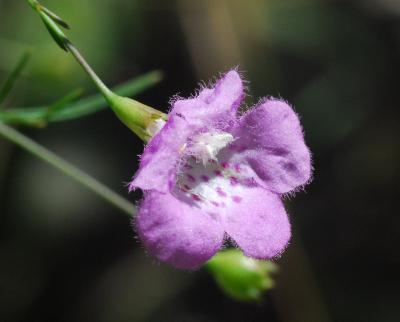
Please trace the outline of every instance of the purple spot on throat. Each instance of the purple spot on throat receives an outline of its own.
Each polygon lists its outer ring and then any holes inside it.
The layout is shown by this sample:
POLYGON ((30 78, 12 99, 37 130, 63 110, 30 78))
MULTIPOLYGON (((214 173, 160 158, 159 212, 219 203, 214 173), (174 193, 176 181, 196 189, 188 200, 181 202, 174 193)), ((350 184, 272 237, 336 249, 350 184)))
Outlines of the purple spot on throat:
POLYGON ((238 184, 238 178, 234 177, 230 177, 229 180, 230 180, 230 184, 234 186, 238 184))
POLYGON ((216 190, 218 194, 218 195, 222 197, 226 197, 228 195, 219 187, 218 186, 216 190))
POLYGON ((204 175, 201 176, 202 181, 207 182, 209 182, 210 178, 208 176, 204 175))
POLYGON ((236 203, 240 203, 242 200, 243 199, 239 196, 232 196, 232 200, 236 203))
POLYGON ((195 194, 191 194, 191 198, 196 201, 200 201, 201 199, 199 195, 195 194))
POLYGON ((227 162, 223 162, 221 165, 224 169, 228 169, 229 168, 229 164, 227 162))
POLYGON ((196 178, 192 175, 191 174, 187 174, 187 176, 188 180, 192 182, 196 182, 196 178))

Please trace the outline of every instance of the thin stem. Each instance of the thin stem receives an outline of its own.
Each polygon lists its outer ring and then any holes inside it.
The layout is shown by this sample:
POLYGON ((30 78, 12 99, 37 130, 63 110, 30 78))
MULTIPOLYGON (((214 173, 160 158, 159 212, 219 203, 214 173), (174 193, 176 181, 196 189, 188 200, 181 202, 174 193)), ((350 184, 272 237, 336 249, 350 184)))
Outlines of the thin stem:
POLYGON ((103 82, 97 75, 93 70, 79 51, 69 40, 65 40, 64 43, 65 46, 71 53, 77 61, 83 68, 89 76, 92 79, 96 86, 99 90, 104 96, 107 100, 111 99, 115 95, 103 82))
POLYGON ((35 142, 21 133, 1 122, 0 123, 0 134, 7 139, 46 162, 70 177, 74 179, 87 188, 95 193, 99 196, 125 213, 130 217, 134 216, 136 212, 136 208, 133 204, 110 189, 86 173, 72 165, 44 147, 35 142))

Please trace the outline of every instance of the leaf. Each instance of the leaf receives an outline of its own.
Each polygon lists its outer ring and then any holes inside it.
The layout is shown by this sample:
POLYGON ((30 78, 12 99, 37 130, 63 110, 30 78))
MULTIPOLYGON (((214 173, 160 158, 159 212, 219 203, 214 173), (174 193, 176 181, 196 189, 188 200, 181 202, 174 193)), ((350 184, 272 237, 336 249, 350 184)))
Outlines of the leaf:
POLYGON ((53 20, 59 25, 66 29, 70 29, 70 26, 61 18, 53 12, 48 9, 45 7, 41 6, 40 9, 41 10, 44 12, 53 20))
POLYGON ((83 91, 82 89, 78 89, 69 93, 57 101, 52 105, 48 108, 45 117, 46 124, 51 118, 51 116, 62 110, 64 108, 68 108, 68 105, 75 101, 82 95, 83 91))
POLYGON ((55 42, 59 45, 60 48, 67 52, 68 52, 68 49, 65 43, 66 43, 67 39, 63 32, 61 30, 53 20, 46 14, 42 11, 39 12, 39 13, 45 26, 55 42))
POLYGON ((32 54, 28 51, 26 51, 21 57, 2 87, 1 86, 0 93, 0 104, 2 104, 14 86, 21 73, 26 66, 32 54))
POLYGON ((47 29, 54 40, 59 46, 59 47, 68 52, 68 49, 66 45, 67 38, 63 32, 59 27, 60 26, 65 27, 63 28, 69 29, 68 24, 57 15, 42 5, 36 0, 26 0, 31 6, 40 16, 47 29))
MULTIPOLYGON (((54 111, 46 121, 46 116, 50 106, 23 108, 17 108, 9 109, 6 111, 0 111, 0 121, 10 124, 14 124, 30 126, 42 126, 48 122, 61 122, 78 118, 97 112, 107 107, 107 103, 100 93, 92 96, 67 104, 61 109, 54 111)), ((125 83, 114 88, 115 93, 122 96, 134 96, 146 90, 161 81, 162 77, 162 73, 159 71, 153 71, 128 81, 125 83)))

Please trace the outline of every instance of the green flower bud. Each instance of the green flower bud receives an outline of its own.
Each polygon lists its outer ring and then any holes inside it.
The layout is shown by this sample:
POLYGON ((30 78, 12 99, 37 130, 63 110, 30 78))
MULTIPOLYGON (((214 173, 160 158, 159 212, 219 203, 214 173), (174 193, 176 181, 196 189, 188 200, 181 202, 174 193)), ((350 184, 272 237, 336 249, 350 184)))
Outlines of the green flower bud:
POLYGON ((274 284, 271 274, 277 272, 277 265, 269 261, 264 261, 258 260, 244 256, 240 250, 236 249, 229 249, 220 252, 207 262, 206 267, 211 273, 215 279, 221 290, 234 299, 241 301, 253 301, 260 300, 265 291, 273 288, 274 284))

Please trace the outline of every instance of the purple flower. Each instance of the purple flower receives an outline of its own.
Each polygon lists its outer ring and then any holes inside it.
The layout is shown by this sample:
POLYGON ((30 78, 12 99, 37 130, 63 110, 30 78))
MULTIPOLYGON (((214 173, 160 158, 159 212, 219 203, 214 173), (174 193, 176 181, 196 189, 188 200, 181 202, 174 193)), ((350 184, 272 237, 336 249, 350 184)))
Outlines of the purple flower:
POLYGON ((244 96, 243 84, 239 74, 233 70, 223 76, 213 88, 203 88, 196 97, 176 100, 165 125, 147 145, 141 158, 140 167, 130 186, 131 190, 140 187, 145 193, 136 220, 138 234, 148 251, 157 258, 179 268, 188 269, 196 268, 212 257, 222 246, 226 238, 233 240, 243 251, 246 256, 262 259, 269 259, 279 255, 285 248, 291 236, 290 224, 280 196, 295 191, 307 183, 311 176, 311 166, 310 153, 304 141, 302 129, 297 115, 286 102, 276 99, 265 99, 242 115, 238 115, 238 108, 244 96))

